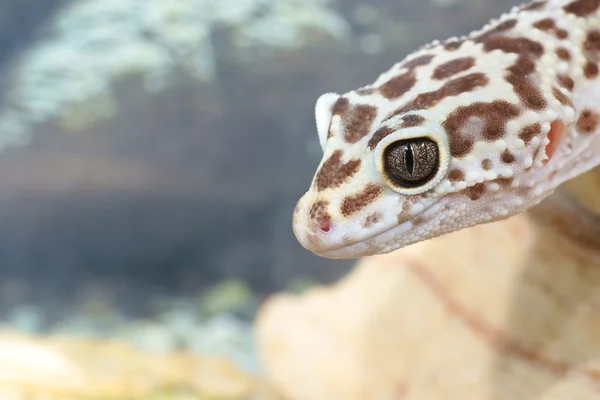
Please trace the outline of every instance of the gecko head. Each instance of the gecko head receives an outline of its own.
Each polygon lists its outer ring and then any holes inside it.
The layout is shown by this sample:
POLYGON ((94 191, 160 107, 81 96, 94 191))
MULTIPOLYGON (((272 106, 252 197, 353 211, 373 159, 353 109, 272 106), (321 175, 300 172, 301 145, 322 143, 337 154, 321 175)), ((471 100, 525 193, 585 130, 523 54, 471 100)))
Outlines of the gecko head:
MULTIPOLYGON (((406 109, 375 95, 368 96, 350 92, 343 95, 329 93, 321 96, 316 103, 317 132, 324 155, 308 191, 298 202, 293 217, 293 230, 300 243, 315 254, 330 258, 350 258, 389 252, 405 246, 477 224, 507 218, 536 204, 551 192, 549 185, 532 184, 530 179, 546 179, 543 173, 547 159, 552 115, 545 117, 504 101, 479 102, 452 108, 406 109)), ((557 130, 562 131, 562 124, 554 124, 557 130)))
POLYGON ((543 35, 535 35, 532 40, 511 29, 523 24, 513 16, 507 15, 484 30, 460 39, 434 43, 415 52, 379 76, 373 84, 341 95, 330 93, 322 95, 316 102, 316 124, 323 157, 309 189, 297 204, 293 219, 293 229, 300 243, 315 254, 332 258, 348 258, 389 252, 411 244, 482 223, 506 218, 536 205, 574 172, 572 165, 580 160, 572 155, 571 141, 575 134, 574 107, 571 99, 573 80, 554 79, 560 60, 556 57, 541 57, 555 42, 538 42, 543 35))
POLYGON ((439 202, 445 193, 443 180, 446 176, 450 162, 449 144, 445 133, 436 118, 425 112, 413 112, 384 117, 384 108, 355 101, 352 94, 340 95, 329 93, 318 98, 316 109, 317 130, 323 153, 323 158, 307 193, 298 201, 293 218, 294 233, 302 245, 316 254, 331 258, 347 258, 386 252, 424 238, 413 229, 420 215, 439 202))

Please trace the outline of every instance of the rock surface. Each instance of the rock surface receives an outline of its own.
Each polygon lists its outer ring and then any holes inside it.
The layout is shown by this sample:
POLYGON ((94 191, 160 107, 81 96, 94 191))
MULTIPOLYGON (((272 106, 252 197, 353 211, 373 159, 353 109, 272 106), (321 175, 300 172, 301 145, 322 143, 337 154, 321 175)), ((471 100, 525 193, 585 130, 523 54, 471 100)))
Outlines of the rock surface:
POLYGON ((284 394, 295 400, 400 400, 474 399, 483 400, 600 399, 600 218, 596 217, 600 182, 600 172, 582 177, 532 211, 504 221, 478 226, 405 248, 390 254, 361 260, 349 275, 333 286, 313 289, 299 297, 283 294, 272 297, 261 310, 257 320, 258 346, 267 376, 284 394))
POLYGON ((186 399, 203 400, 273 400, 280 399, 262 383, 244 373, 226 359, 220 358, 202 358, 183 353, 171 353, 153 354, 137 350, 123 343, 75 339, 68 337, 40 338, 5 332, 0 335, 0 399, 5 400, 37 399, 56 400, 100 399, 104 400, 119 399, 147 399, 158 400, 163 399, 182 400, 186 399))

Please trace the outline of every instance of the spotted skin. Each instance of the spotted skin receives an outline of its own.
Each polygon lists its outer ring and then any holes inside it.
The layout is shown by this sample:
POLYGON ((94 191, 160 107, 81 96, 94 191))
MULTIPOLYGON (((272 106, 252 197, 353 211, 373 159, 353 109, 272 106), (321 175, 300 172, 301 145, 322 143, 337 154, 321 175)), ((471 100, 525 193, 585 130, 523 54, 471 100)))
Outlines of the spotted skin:
POLYGON ((549 195, 562 183, 600 165, 600 0, 549 0, 532 2, 516 8, 468 35, 430 43, 417 50, 382 74, 371 84, 344 94, 328 93, 320 97, 315 108, 318 135, 324 154, 310 188, 297 204, 293 219, 294 233, 303 246, 321 256, 332 258, 349 258, 383 253, 471 226, 506 218, 529 209, 549 195), (439 162, 430 164, 431 154, 419 160, 419 152, 404 153, 402 166, 412 173, 414 168, 437 168, 415 185, 392 179, 383 159, 387 146, 396 143, 421 143, 424 138, 435 143, 439 162))

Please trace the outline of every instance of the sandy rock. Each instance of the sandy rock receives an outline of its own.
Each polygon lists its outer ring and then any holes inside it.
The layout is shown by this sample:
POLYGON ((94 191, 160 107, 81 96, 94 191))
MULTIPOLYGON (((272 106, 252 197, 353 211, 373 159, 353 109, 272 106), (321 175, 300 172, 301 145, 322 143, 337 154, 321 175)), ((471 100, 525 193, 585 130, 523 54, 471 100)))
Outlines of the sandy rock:
POLYGON ((41 338, 3 332, 0 336, 0 400, 40 399, 57 400, 100 399, 104 400, 119 399, 174 399, 204 399, 235 400, 239 399, 274 400, 278 398, 262 383, 244 373, 228 360, 216 357, 202 358, 182 353, 152 354, 138 350, 124 343, 75 339, 67 337, 41 338))
POLYGON ((27 387, 34 385, 38 388, 49 388, 56 387, 57 383, 65 390, 72 391, 80 391, 85 389, 85 376, 80 368, 46 343, 37 343, 28 338, 5 334, 0 340, 0 386, 27 387))
POLYGON ((557 197, 531 212, 503 221, 474 227, 406 248, 390 254, 362 259, 350 274, 332 287, 314 289, 301 296, 276 295, 265 304, 256 320, 258 345, 266 375, 281 392, 295 400, 443 400, 447 399, 502 400, 599 399, 600 392, 600 239, 594 217, 572 211, 570 203, 557 197))

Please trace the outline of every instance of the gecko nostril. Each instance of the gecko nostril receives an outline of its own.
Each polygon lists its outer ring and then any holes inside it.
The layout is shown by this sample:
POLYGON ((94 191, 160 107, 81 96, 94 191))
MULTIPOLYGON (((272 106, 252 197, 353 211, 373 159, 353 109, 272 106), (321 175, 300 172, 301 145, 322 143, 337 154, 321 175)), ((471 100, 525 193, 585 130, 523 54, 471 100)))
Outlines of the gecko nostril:
POLYGON ((321 231, 325 233, 328 233, 332 228, 332 223, 330 219, 326 218, 322 220, 319 225, 321 231))

